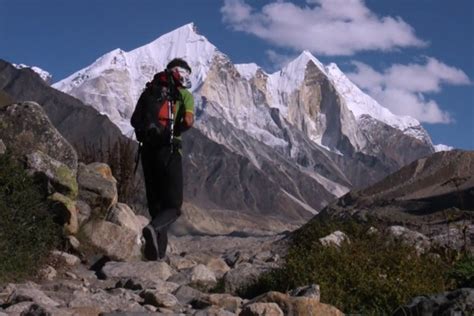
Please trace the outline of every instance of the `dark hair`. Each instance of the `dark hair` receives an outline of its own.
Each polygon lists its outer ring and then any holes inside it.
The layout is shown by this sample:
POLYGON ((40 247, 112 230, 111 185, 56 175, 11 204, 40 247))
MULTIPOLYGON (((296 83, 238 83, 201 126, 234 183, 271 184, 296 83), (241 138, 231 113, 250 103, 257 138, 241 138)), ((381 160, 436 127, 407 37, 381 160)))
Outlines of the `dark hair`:
POLYGON ((185 60, 180 58, 176 58, 172 60, 167 64, 166 68, 169 70, 175 67, 179 67, 183 68, 187 70, 191 73, 192 72, 191 68, 185 60))

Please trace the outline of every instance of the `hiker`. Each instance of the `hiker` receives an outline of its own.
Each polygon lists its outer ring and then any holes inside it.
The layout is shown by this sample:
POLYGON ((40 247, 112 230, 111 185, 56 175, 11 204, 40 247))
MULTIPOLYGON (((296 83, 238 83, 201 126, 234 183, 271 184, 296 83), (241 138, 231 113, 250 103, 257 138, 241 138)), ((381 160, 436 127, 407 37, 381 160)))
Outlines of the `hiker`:
POLYGON ((140 144, 139 151, 144 174, 147 202, 151 221, 142 231, 145 242, 144 255, 147 260, 163 260, 166 256, 168 238, 167 233, 170 226, 181 214, 181 208, 183 200, 183 176, 181 150, 181 134, 193 126, 194 118, 194 100, 192 95, 188 90, 191 86, 190 78, 191 68, 185 60, 177 58, 169 62, 165 70, 154 75, 153 80, 147 83, 145 88, 138 101, 131 119, 131 124, 134 128, 137 139, 140 144))

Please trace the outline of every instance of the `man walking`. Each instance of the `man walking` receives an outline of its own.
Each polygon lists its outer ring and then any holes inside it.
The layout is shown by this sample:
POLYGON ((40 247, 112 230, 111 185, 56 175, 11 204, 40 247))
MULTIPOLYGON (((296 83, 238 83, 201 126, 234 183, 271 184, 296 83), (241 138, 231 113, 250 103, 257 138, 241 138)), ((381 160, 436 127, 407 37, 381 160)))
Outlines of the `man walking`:
POLYGON ((191 87, 190 80, 191 68, 185 60, 177 58, 169 62, 165 70, 155 75, 152 81, 147 84, 138 101, 131 119, 131 124, 134 128, 137 138, 140 143, 141 160, 144 174, 147 200, 151 221, 143 230, 143 236, 145 240, 144 256, 148 260, 159 260, 165 258, 168 240, 167 232, 170 226, 181 214, 181 208, 183 200, 183 178, 181 148, 181 134, 193 126, 194 120, 194 102, 192 94, 187 90, 191 87))

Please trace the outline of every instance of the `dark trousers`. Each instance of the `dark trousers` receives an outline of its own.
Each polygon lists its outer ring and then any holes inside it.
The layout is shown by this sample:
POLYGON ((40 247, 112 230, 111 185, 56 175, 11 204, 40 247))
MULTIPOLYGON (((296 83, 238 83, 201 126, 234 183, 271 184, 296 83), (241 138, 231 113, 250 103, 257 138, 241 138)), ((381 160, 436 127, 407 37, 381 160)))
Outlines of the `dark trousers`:
POLYGON ((174 148, 172 152, 170 146, 153 147, 145 144, 142 149, 141 158, 145 181, 148 209, 152 220, 151 224, 157 233, 160 252, 160 258, 165 255, 167 244, 167 232, 169 227, 181 214, 181 208, 183 201, 183 183, 182 160, 181 155, 178 148, 174 148))

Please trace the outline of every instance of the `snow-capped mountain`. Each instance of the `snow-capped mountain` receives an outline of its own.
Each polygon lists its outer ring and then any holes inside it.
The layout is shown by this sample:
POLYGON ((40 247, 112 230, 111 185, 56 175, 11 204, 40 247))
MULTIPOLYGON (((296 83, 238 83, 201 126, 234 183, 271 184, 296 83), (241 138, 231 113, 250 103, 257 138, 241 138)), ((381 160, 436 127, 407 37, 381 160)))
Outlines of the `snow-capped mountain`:
MULTIPOLYGON (((340 196, 354 186, 363 186, 369 184, 409 162, 434 151, 429 135, 414 118, 395 116, 359 89, 333 64, 325 66, 306 50, 280 71, 268 75, 256 64, 234 65, 228 57, 222 53, 203 36, 197 33, 194 24, 188 24, 162 36, 150 43, 129 52, 117 49, 102 56, 89 66, 56 83, 52 86, 76 97, 107 115, 126 135, 133 137, 129 121, 136 102, 146 83, 173 58, 181 57, 187 60, 192 68, 192 91, 196 100, 197 129, 211 141, 218 144, 252 164, 253 171, 274 184, 272 192, 257 193, 257 197, 270 194, 276 200, 265 205, 256 200, 253 191, 247 202, 264 211, 289 203, 297 204, 307 212, 315 212, 336 196, 340 196)), ((196 164, 206 164, 205 157, 201 157, 202 161, 193 161, 190 155, 189 160, 196 164)), ((266 189, 255 187, 258 192, 266 189)))
POLYGON ((30 66, 23 64, 12 64, 15 68, 20 69, 30 69, 32 70, 40 76, 41 78, 42 79, 49 84, 52 80, 52 75, 48 72, 36 66, 30 66))

